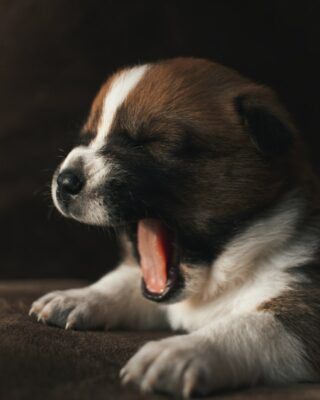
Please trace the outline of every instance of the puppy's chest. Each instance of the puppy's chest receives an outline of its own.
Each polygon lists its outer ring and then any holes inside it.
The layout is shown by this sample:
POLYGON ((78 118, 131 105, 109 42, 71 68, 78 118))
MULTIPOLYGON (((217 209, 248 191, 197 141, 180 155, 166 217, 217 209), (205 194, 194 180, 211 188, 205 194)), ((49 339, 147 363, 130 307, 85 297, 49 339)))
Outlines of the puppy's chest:
POLYGON ((196 301, 188 300, 168 306, 167 313, 170 324, 173 329, 182 329, 188 331, 193 331, 211 324, 223 323, 231 319, 237 319, 239 316, 257 313, 260 305, 268 300, 273 299, 281 295, 290 285, 293 279, 291 275, 284 271, 272 271, 264 270, 257 276, 243 283, 224 291, 219 295, 210 300, 204 301, 196 301))

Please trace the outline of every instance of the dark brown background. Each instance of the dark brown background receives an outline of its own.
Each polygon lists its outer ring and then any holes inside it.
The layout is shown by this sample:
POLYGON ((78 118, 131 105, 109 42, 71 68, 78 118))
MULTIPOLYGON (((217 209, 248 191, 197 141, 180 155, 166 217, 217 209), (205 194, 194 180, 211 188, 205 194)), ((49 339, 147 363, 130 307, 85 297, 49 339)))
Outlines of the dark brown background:
POLYGON ((230 66, 255 79, 273 86, 279 93, 293 115, 309 146, 316 168, 320 171, 320 162, 317 158, 320 139, 318 135, 319 89, 319 68, 318 64, 320 31, 319 16, 320 2, 316 0, 292 1, 277 0, 259 1, 229 0, 207 1, 165 1, 23 0, 0 0, 0 227, 1 231, 0 278, 66 277, 95 278, 115 262, 116 247, 111 234, 64 219, 51 209, 48 186, 51 174, 60 157, 69 150, 96 91, 108 74, 123 65, 179 55, 191 55, 211 58, 230 66))

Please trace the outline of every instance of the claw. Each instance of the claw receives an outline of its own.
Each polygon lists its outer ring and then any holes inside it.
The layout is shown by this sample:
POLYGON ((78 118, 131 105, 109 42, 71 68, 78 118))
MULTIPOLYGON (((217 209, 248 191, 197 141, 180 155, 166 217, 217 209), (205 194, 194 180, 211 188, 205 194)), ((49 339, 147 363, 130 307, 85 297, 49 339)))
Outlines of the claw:
POLYGON ((65 330, 69 330, 73 329, 75 325, 75 321, 68 321, 65 326, 65 330))
POLYGON ((190 399, 193 389, 193 386, 189 385, 185 385, 183 389, 182 395, 183 399, 187 400, 190 399))
POLYGON ((141 385, 141 391, 146 394, 148 394, 152 393, 152 385, 150 381, 146 381, 145 379, 141 385))
POLYGON ((184 380, 184 384, 182 390, 182 395, 183 399, 190 399, 190 398, 192 395, 193 391, 196 386, 197 377, 193 375, 194 376, 189 376, 188 378, 184 380))
POLYGON ((37 321, 42 323, 45 324, 46 324, 46 321, 45 316, 44 316, 41 314, 40 313, 37 317, 37 321))
POLYGON ((130 374, 125 373, 122 377, 121 382, 123 386, 127 385, 128 383, 132 381, 132 376, 128 375, 130 374))
POLYGON ((126 373, 126 367, 124 367, 120 370, 119 374, 120 378, 123 378, 126 373))

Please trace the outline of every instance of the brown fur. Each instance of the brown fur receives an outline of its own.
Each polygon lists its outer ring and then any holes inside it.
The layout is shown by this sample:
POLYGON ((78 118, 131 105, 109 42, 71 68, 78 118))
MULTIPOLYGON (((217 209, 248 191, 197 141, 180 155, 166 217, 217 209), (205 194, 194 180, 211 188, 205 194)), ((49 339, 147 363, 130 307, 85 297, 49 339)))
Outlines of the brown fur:
MULTIPOLYGON (((232 70, 206 60, 177 58, 173 60, 163 61, 152 65, 118 111, 114 119, 111 134, 124 129, 137 139, 149 141, 148 148, 156 158, 165 162, 170 160, 172 149, 180 144, 183 134, 187 131, 192 138, 192 146, 211 151, 211 157, 203 158, 195 163, 190 159, 184 160, 191 176, 197 176, 196 190, 188 190, 186 194, 187 201, 194 205, 194 214, 201 215, 202 208, 215 210, 211 216, 218 220, 225 216, 226 210, 231 214, 234 210, 246 212, 256 206, 263 207, 271 203, 292 183, 300 179, 298 175, 299 169, 294 167, 295 161, 301 157, 300 144, 295 146, 290 154, 275 160, 270 163, 258 153, 246 129, 242 124, 234 103, 236 96, 246 95, 249 103, 264 108, 281 120, 296 138, 296 131, 288 115, 279 102, 275 94, 268 88, 253 83, 232 70), (208 201, 213 203, 204 205, 208 201)), ((191 178, 191 189, 195 188, 191 178)))
POLYGON ((306 284, 304 288, 293 288, 283 293, 282 295, 263 304, 259 307, 259 311, 270 312, 281 322, 288 331, 302 341, 305 347, 305 355, 307 359, 318 373, 320 373, 320 340, 319 336, 320 326, 320 290, 317 286, 306 284))

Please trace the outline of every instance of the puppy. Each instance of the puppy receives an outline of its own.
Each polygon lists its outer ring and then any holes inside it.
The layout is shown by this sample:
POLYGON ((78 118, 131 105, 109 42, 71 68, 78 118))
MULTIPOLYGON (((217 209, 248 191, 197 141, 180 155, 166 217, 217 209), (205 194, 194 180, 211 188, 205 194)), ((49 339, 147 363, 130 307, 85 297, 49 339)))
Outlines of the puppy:
POLYGON ((279 384, 319 380, 320 356, 320 339, 319 186, 306 159, 296 128, 273 92, 269 88, 252 82, 231 69, 203 59, 180 58, 119 70, 100 89, 81 135, 81 144, 72 150, 53 175, 52 199, 62 215, 89 224, 117 227, 122 232, 123 254, 121 266, 86 288, 52 292, 34 302, 30 312, 44 322, 65 328, 86 330, 96 328, 159 329, 168 328, 181 331, 176 336, 148 343, 139 350, 120 372, 124 383, 131 382, 144 391, 161 391, 172 395, 188 397, 218 390, 256 384, 279 384))

